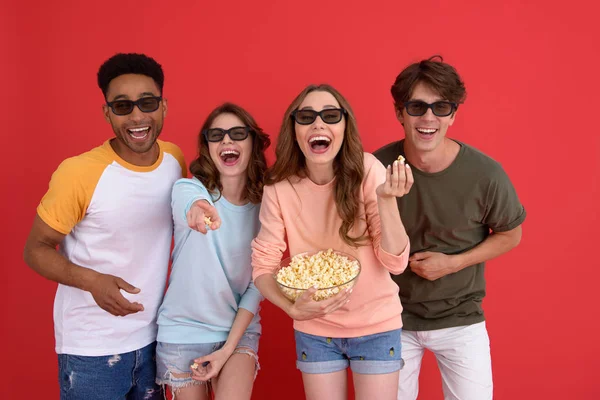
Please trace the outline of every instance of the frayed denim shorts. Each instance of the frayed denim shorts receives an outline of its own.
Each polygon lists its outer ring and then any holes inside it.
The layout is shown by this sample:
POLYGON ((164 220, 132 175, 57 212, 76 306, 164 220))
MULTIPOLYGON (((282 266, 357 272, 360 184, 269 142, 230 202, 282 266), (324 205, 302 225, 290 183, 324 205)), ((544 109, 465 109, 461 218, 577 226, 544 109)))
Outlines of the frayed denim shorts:
MULTIPOLYGON (((159 385, 167 385, 175 389, 195 385, 201 385, 203 382, 193 380, 190 368, 196 358, 208 355, 224 347, 225 341, 214 343, 186 344, 175 344, 158 342, 156 350, 156 383, 159 385), (173 374, 188 374, 188 376, 182 377, 174 377, 173 374)), ((258 347, 260 334, 246 332, 241 338, 236 347, 233 354, 239 353, 248 355, 254 358, 256 366, 256 374, 260 368, 258 361, 258 347)))

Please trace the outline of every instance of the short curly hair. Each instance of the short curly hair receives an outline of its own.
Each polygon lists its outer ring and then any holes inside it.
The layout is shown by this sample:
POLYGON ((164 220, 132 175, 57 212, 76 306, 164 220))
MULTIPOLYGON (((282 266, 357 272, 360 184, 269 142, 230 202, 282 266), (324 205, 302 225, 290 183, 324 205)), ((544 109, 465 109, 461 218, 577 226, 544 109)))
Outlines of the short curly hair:
POLYGON ((164 81, 164 73, 161 65, 152 58, 143 54, 131 53, 119 53, 106 60, 100 67, 97 75, 98 85, 106 98, 109 84, 114 79, 125 74, 138 74, 145 75, 153 79, 158 86, 162 96, 164 81))

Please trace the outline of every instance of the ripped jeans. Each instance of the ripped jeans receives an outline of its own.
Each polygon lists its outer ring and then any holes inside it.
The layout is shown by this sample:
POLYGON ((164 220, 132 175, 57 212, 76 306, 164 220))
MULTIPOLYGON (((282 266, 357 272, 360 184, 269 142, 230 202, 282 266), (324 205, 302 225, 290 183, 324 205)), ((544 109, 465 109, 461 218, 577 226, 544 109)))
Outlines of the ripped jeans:
POLYGON ((131 352, 107 356, 81 356, 65 354, 58 354, 59 370, 60 400, 155 400, 163 398, 163 391, 155 382, 156 369, 155 356, 156 342, 131 352))

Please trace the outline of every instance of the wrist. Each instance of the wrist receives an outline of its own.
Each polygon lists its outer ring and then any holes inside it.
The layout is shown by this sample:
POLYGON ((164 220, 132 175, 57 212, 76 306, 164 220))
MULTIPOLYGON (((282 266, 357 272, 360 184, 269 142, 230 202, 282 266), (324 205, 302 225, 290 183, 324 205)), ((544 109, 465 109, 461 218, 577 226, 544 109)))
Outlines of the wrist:
POLYGON ((388 217, 395 218, 397 214, 399 218, 399 212, 397 200, 397 197, 392 195, 389 196, 385 195, 377 195, 377 204, 381 219, 388 217))
POLYGON ((92 290, 94 283, 98 281, 98 279, 101 274, 94 270, 78 266, 73 267, 73 272, 72 279, 76 284, 72 285, 82 290, 90 292, 92 290))
POLYGON ((453 272, 457 272, 463 269, 467 266, 465 258, 466 257, 462 254, 458 254, 450 256, 452 260, 453 272))
POLYGON ((394 195, 377 194, 378 200, 378 202, 383 203, 389 203, 395 205, 393 206, 397 206, 396 203, 396 196, 394 195))
POLYGON ((233 343, 226 342, 223 346, 222 349, 226 354, 231 355, 235 349, 235 345, 231 344, 233 343))
POLYGON ((290 318, 294 319, 294 303, 287 301, 284 305, 283 310, 290 318))

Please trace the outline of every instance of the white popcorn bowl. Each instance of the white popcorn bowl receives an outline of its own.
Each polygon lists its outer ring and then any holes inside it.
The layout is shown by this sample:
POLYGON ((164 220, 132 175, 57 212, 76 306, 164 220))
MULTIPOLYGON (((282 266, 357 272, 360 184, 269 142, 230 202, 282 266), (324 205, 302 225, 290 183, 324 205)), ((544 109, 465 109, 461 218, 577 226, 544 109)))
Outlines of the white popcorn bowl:
MULTIPOLYGON (((357 274, 350 280, 341 284, 329 287, 317 288, 317 291, 313 295, 313 300, 318 301, 325 300, 347 289, 354 287, 361 272, 361 266, 359 261, 353 256, 343 252, 334 250, 331 252, 345 257, 352 261, 356 261, 358 268, 357 274)), ((281 268, 287 267, 290 264, 293 257, 289 257, 282 260, 276 271, 272 274, 279 288, 286 298, 287 298, 293 302, 309 289, 301 288, 297 288, 284 285, 277 280, 277 274, 281 268)), ((320 252, 319 251, 300 253, 294 256, 306 256, 310 257, 320 252)), ((328 250, 321 250, 326 252, 328 250)))

